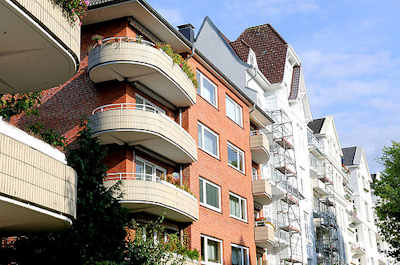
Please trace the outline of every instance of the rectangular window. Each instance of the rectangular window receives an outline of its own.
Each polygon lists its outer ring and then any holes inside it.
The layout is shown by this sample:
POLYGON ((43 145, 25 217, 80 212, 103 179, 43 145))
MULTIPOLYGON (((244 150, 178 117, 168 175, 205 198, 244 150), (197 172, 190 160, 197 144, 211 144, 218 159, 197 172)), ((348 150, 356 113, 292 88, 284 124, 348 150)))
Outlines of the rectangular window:
POLYGON ((258 172, 256 168, 252 167, 252 176, 253 180, 257 180, 258 178, 258 172))
POLYGON ((236 123, 240 126, 243 126, 242 109, 242 107, 238 104, 231 98, 227 95, 226 96, 226 115, 236 123))
POLYGON ((232 265, 249 265, 249 249, 245 247, 243 247, 239 245, 232 244, 231 246, 232 252, 232 265))
POLYGON ((163 179, 165 178, 167 170, 163 168, 153 164, 137 156, 136 161, 136 178, 144 180, 149 180, 149 181, 154 178, 159 179, 157 180, 163 179))
POLYGON ((196 71, 196 76, 198 83, 197 93, 203 98, 213 105, 213 106, 218 107, 217 104, 217 86, 215 85, 206 77, 199 71, 196 71))
POLYGON ((202 235, 201 236, 201 263, 204 264, 223 264, 222 261, 222 241, 217 239, 202 235))
POLYGON ((244 152, 235 146, 229 143, 228 144, 228 164, 238 170, 244 173, 244 152))
POLYGON ((140 95, 136 94, 136 109, 149 111, 152 112, 156 112, 164 114, 166 114, 165 110, 162 109, 158 107, 154 104, 140 95))
POLYGON ((200 203, 201 205, 216 211, 221 212, 221 199, 220 201, 221 194, 220 187, 202 178, 199 178, 200 194, 200 203))
POLYGON ((207 127, 204 125, 200 123, 198 123, 198 145, 201 149, 217 158, 219 158, 219 136, 207 127))
POLYGON ((244 221, 247 221, 247 203, 246 199, 232 193, 229 194, 230 206, 230 216, 237 219, 244 221))

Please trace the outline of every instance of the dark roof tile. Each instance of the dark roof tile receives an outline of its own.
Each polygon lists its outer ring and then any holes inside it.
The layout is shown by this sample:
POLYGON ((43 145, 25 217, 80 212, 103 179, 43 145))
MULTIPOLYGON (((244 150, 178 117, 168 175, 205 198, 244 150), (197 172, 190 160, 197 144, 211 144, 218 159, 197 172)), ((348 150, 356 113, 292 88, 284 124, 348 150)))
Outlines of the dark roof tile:
POLYGON ((255 52, 258 66, 260 70, 271 83, 278 83, 282 82, 283 78, 287 49, 288 47, 286 42, 270 24, 266 24, 258 26, 252 27, 245 30, 235 41, 231 42, 231 45, 240 58, 246 63, 249 51, 249 47, 255 52))

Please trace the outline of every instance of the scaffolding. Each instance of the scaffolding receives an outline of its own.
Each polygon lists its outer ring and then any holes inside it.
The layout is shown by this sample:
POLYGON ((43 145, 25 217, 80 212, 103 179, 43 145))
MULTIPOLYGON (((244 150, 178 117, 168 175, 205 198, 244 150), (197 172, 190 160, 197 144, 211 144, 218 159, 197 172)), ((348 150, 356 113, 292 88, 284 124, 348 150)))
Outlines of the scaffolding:
POLYGON ((308 135, 308 141, 310 153, 310 173, 314 180, 314 204, 313 217, 316 230, 315 245, 316 250, 317 264, 326 265, 334 265, 344 264, 343 258, 340 254, 339 234, 336 216, 336 209, 334 201, 335 197, 333 183, 334 167, 324 154, 322 147, 317 138, 309 132, 308 135))
POLYGON ((271 151, 272 157, 271 161, 272 175, 272 179, 276 186, 281 190, 281 194, 277 200, 273 203, 275 217, 272 219, 277 229, 275 233, 276 241, 273 253, 279 257, 280 264, 290 264, 303 263, 303 249, 301 232, 301 217, 299 203, 304 198, 298 188, 298 182, 294 142, 293 139, 293 126, 286 113, 282 110, 270 111, 270 115, 275 122, 271 127, 270 132, 272 140, 271 143, 271 151))

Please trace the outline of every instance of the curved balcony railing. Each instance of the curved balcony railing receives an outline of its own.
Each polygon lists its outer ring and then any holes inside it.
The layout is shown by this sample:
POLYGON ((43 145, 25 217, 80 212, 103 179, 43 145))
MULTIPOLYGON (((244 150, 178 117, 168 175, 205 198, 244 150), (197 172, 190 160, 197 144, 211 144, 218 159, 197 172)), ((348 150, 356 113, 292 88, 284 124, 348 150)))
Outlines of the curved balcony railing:
POLYGON ((105 186, 111 186, 119 182, 121 183, 122 198, 120 200, 123 206, 135 212, 144 212, 158 216, 163 216, 168 219, 179 222, 192 222, 198 219, 199 212, 197 199, 194 196, 170 183, 161 179, 157 176, 139 173, 124 173, 111 173, 106 176, 104 180, 105 186))
POLYGON ((2 39, 0 47, 0 66, 1 72, 0 93, 24 93, 53 87, 63 83, 73 76, 78 69, 80 57, 80 27, 79 22, 74 23, 70 23, 62 8, 55 4, 50 0, 4 0, 0 2, 0 17, 2 22, 6 23, 7 27, 7 36, 2 39))
POLYGON ((163 113, 161 109, 148 105, 128 103, 122 103, 120 104, 112 104, 99 107, 94 110, 89 120, 89 125, 93 131, 94 135, 98 137, 103 144, 116 144, 141 145, 154 152, 162 155, 178 163, 191 163, 197 160, 197 148, 194 140, 189 133, 173 120, 163 113))
POLYGON ((142 40, 126 37, 113 37, 102 40, 104 41, 89 52, 88 66, 90 79, 97 83, 112 80, 127 80, 131 82, 139 82, 144 85, 176 106, 181 107, 186 107, 192 105, 196 102, 196 89, 186 73, 182 70, 180 65, 176 64, 170 56, 150 42, 142 40))
POLYGON ((253 180, 252 188, 253 192, 254 201, 262 205, 268 205, 273 202, 272 201, 272 190, 271 185, 267 179, 260 179, 256 180, 253 180))

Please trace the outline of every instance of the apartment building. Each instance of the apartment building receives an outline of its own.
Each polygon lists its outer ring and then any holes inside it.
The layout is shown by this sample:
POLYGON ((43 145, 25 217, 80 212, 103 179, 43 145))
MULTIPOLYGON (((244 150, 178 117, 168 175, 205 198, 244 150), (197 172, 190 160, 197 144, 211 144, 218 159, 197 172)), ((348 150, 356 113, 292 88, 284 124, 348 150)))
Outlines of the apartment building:
MULTIPOLYGON (((27 92, 39 87, 49 88, 65 81, 63 85, 46 90, 39 110, 41 122, 59 131, 72 142, 79 133, 81 120, 86 120, 94 135, 108 148, 106 186, 121 180, 123 195, 120 203, 130 210, 131 216, 139 222, 147 222, 163 215, 166 233, 178 233, 188 239, 190 249, 200 250, 202 264, 351 264, 382 264, 374 238, 379 239, 372 219, 373 207, 370 191, 366 192, 358 175, 370 179, 365 157, 361 151, 342 150, 332 116, 313 120, 301 62, 294 50, 270 24, 247 28, 236 40, 230 41, 207 16, 195 37, 193 25, 187 24, 175 28, 144 0, 91 0, 81 29, 68 25, 55 6, 38 5, 46 1, 7 0, 0 4, 0 22, 10 21, 23 29, 22 22, 36 28, 26 28, 26 37, 37 41, 21 41, 21 36, 15 36, 7 47, 9 71, 0 74, 0 92, 27 92), (17 69, 22 69, 28 73, 26 79, 15 78, 17 69), (367 241, 371 240, 376 252, 366 253, 367 241), (27 58, 33 62, 40 61, 43 65, 26 64, 18 67, 27 58), (13 43, 20 42, 33 47, 18 47, 13 43), (45 64, 42 51, 50 61, 45 64), (45 8, 36 14, 34 8, 45 8), (357 209, 366 209, 365 216, 357 209)), ((2 121, 0 136, 16 141, 10 149, 0 148, 1 169, 6 177, 0 179, 0 207, 8 207, 7 214, 0 210, 0 231, 50 230, 67 226, 75 216, 76 174, 67 166, 63 154, 2 121), (28 156, 11 158, 15 155, 12 148, 42 155, 30 165, 28 156), (33 168, 41 169, 28 184, 25 177, 33 168), (22 161, 28 165, 26 171, 20 172, 22 161), (52 177, 63 182, 43 181, 52 177)), ((19 127, 29 121, 29 117, 23 116, 11 121, 19 127)))
MULTIPOLYGON (((101 143, 109 147, 109 154, 105 162, 109 168, 105 180, 107 186, 121 180, 123 196, 120 203, 130 210, 132 217, 141 223, 164 216, 164 224, 167 232, 177 232, 189 239, 189 248, 199 250, 203 264, 256 264, 254 204, 256 200, 262 205, 270 202, 270 192, 267 183, 260 181, 254 190, 259 190, 253 198, 252 170, 254 163, 265 163, 269 158, 269 146, 265 136, 250 131, 268 126, 274 121, 246 95, 239 86, 194 47, 194 32, 190 25, 181 26, 179 31, 172 26, 144 1, 91 1, 81 29, 81 63, 78 73, 64 85, 46 91, 40 109, 42 122, 60 131, 72 142, 77 136, 81 119, 87 119, 89 127, 101 143)), ((272 230, 266 225, 259 230, 266 235, 272 230)), ((30 117, 23 117, 15 123, 24 124, 30 117)))
POLYGON ((351 182, 354 193, 353 194, 353 200, 354 208, 358 210, 359 222, 355 228, 356 239, 354 247, 358 249, 360 255, 357 257, 356 264, 385 264, 386 262, 383 256, 379 253, 377 244, 379 236, 375 223, 374 204, 371 188, 372 178, 368 166, 364 150, 361 147, 355 146, 353 147, 343 148, 344 157, 343 162, 349 169, 351 173, 351 182))
MULTIPOLYGON (((76 216, 76 203, 77 181, 76 172, 68 166, 64 154, 51 146, 0 119, 0 236, 13 236, 21 232, 40 231, 51 231, 63 229, 71 225, 76 216)), ((1 33, 0 58, 0 94, 30 92, 46 88, 50 88, 66 81, 77 71, 79 65, 80 43, 80 27, 78 23, 71 24, 61 8, 50 1, 28 0, 2 0, 0 4, 0 29, 1 33)))

